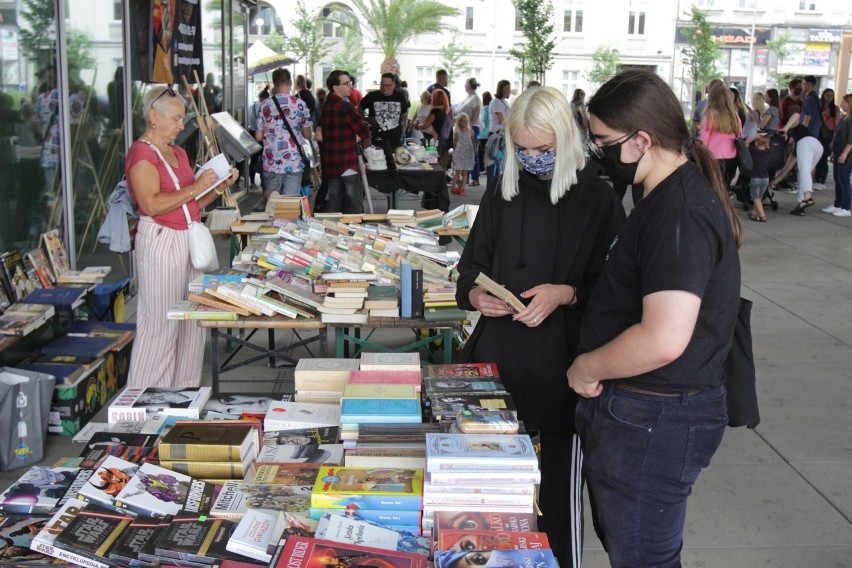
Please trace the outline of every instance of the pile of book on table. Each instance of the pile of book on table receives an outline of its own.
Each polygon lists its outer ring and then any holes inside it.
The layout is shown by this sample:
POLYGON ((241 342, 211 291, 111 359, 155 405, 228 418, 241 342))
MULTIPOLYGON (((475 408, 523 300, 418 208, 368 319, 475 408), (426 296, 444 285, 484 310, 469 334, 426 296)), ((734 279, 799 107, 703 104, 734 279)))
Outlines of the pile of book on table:
POLYGON ((167 316, 172 319, 233 320, 240 316, 282 316, 292 318, 318 318, 327 323, 366 323, 368 317, 425 317, 433 319, 464 319, 466 313, 456 310, 454 272, 461 254, 439 244, 439 237, 431 228, 411 225, 343 223, 337 216, 333 218, 301 220, 276 219, 267 224, 259 224, 265 230, 252 233, 249 245, 236 256, 231 269, 201 277, 189 284, 189 297, 171 308, 167 316))
POLYGON ((459 553, 501 558, 501 565, 555 566, 546 536, 536 531, 535 486, 540 479, 533 444, 511 410, 466 409, 442 420, 422 422, 422 398, 433 379, 457 380, 453 389, 479 388, 463 380, 499 383, 496 365, 425 365, 421 374, 417 354, 366 354, 357 360, 316 360, 314 365, 303 365, 299 386, 307 393, 340 388, 329 403, 295 401, 288 395, 216 394, 205 387, 174 389, 128 387, 110 404, 107 423, 90 423, 74 438, 84 446, 79 456, 64 458, 51 466, 33 466, 0 495, 0 536, 16 544, 3 559, 15 566, 42 565, 56 560, 97 568, 162 565, 244 567, 255 565, 278 567, 352 565, 430 566, 453 566, 459 553), (334 377, 323 382, 322 369, 334 377))

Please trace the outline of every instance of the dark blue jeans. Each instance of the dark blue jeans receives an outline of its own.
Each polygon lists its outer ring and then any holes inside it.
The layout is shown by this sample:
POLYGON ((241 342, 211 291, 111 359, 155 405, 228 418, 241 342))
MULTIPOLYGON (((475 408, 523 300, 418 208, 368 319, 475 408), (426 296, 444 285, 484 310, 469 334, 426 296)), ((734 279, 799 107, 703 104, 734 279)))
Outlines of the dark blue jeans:
POLYGON ((838 163, 839 157, 839 153, 835 151, 833 163, 833 173, 835 184, 835 199, 834 206, 843 209, 849 210, 852 205, 852 182, 850 182, 850 174, 852 174, 852 157, 847 156, 846 163, 842 164, 838 163))
POLYGON ((587 482, 595 529, 607 552, 613 568, 649 566, 657 568, 679 567, 687 499, 701 470, 708 466, 721 441, 727 423, 726 394, 723 386, 704 390, 697 394, 669 397, 641 394, 615 388, 614 381, 608 381, 600 397, 579 400, 576 412, 577 429, 583 444, 585 478, 587 482))
POLYGON ((359 213, 363 213, 363 207, 364 190, 362 182, 361 176, 356 174, 345 176, 328 178, 328 191, 326 201, 326 212, 359 213))

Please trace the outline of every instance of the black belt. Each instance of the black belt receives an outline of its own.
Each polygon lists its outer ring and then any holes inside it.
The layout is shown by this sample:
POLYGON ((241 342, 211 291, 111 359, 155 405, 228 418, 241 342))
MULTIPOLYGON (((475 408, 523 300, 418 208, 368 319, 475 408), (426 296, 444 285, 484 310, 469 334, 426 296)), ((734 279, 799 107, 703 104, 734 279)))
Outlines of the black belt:
POLYGON ((679 397, 685 395, 697 395, 705 389, 699 388, 695 388, 681 392, 662 392, 645 389, 634 386, 633 385, 616 382, 614 386, 619 389, 640 394, 665 397, 679 397))

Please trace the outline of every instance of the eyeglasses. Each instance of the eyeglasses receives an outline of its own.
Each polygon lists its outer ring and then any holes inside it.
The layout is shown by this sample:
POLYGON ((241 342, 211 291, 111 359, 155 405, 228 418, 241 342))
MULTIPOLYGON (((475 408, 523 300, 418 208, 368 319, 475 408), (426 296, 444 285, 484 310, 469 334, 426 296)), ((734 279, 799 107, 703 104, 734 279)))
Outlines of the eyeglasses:
POLYGON ((339 84, 338 86, 352 86, 352 80, 340 83, 339 84))
POLYGON ((151 102, 151 106, 167 93, 172 97, 176 97, 177 95, 176 91, 170 87, 168 87, 151 102))
POLYGON ((603 158, 604 156, 603 148, 609 146, 621 144, 633 138, 638 133, 638 129, 631 134, 623 136, 619 138, 603 145, 599 145, 595 143, 594 139, 590 137, 587 143, 588 148, 590 153, 599 158, 603 158))

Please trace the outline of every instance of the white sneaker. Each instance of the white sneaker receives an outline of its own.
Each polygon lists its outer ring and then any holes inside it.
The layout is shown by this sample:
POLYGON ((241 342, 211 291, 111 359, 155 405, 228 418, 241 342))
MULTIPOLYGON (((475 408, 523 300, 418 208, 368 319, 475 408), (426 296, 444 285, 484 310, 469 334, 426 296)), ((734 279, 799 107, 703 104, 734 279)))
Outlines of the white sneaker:
POLYGON ((833 214, 834 216, 841 217, 852 217, 852 211, 851 211, 847 209, 837 209, 833 214))
POLYGON ((813 185, 813 189, 818 191, 822 191, 826 189, 825 185, 821 183, 814 183, 813 185))
POLYGON ((822 209, 822 212, 826 213, 831 214, 839 210, 841 208, 838 208, 832 205, 829 206, 822 209))
POLYGON ((791 187, 784 190, 784 191, 789 194, 796 194, 798 193, 798 189, 793 187, 791 187))

